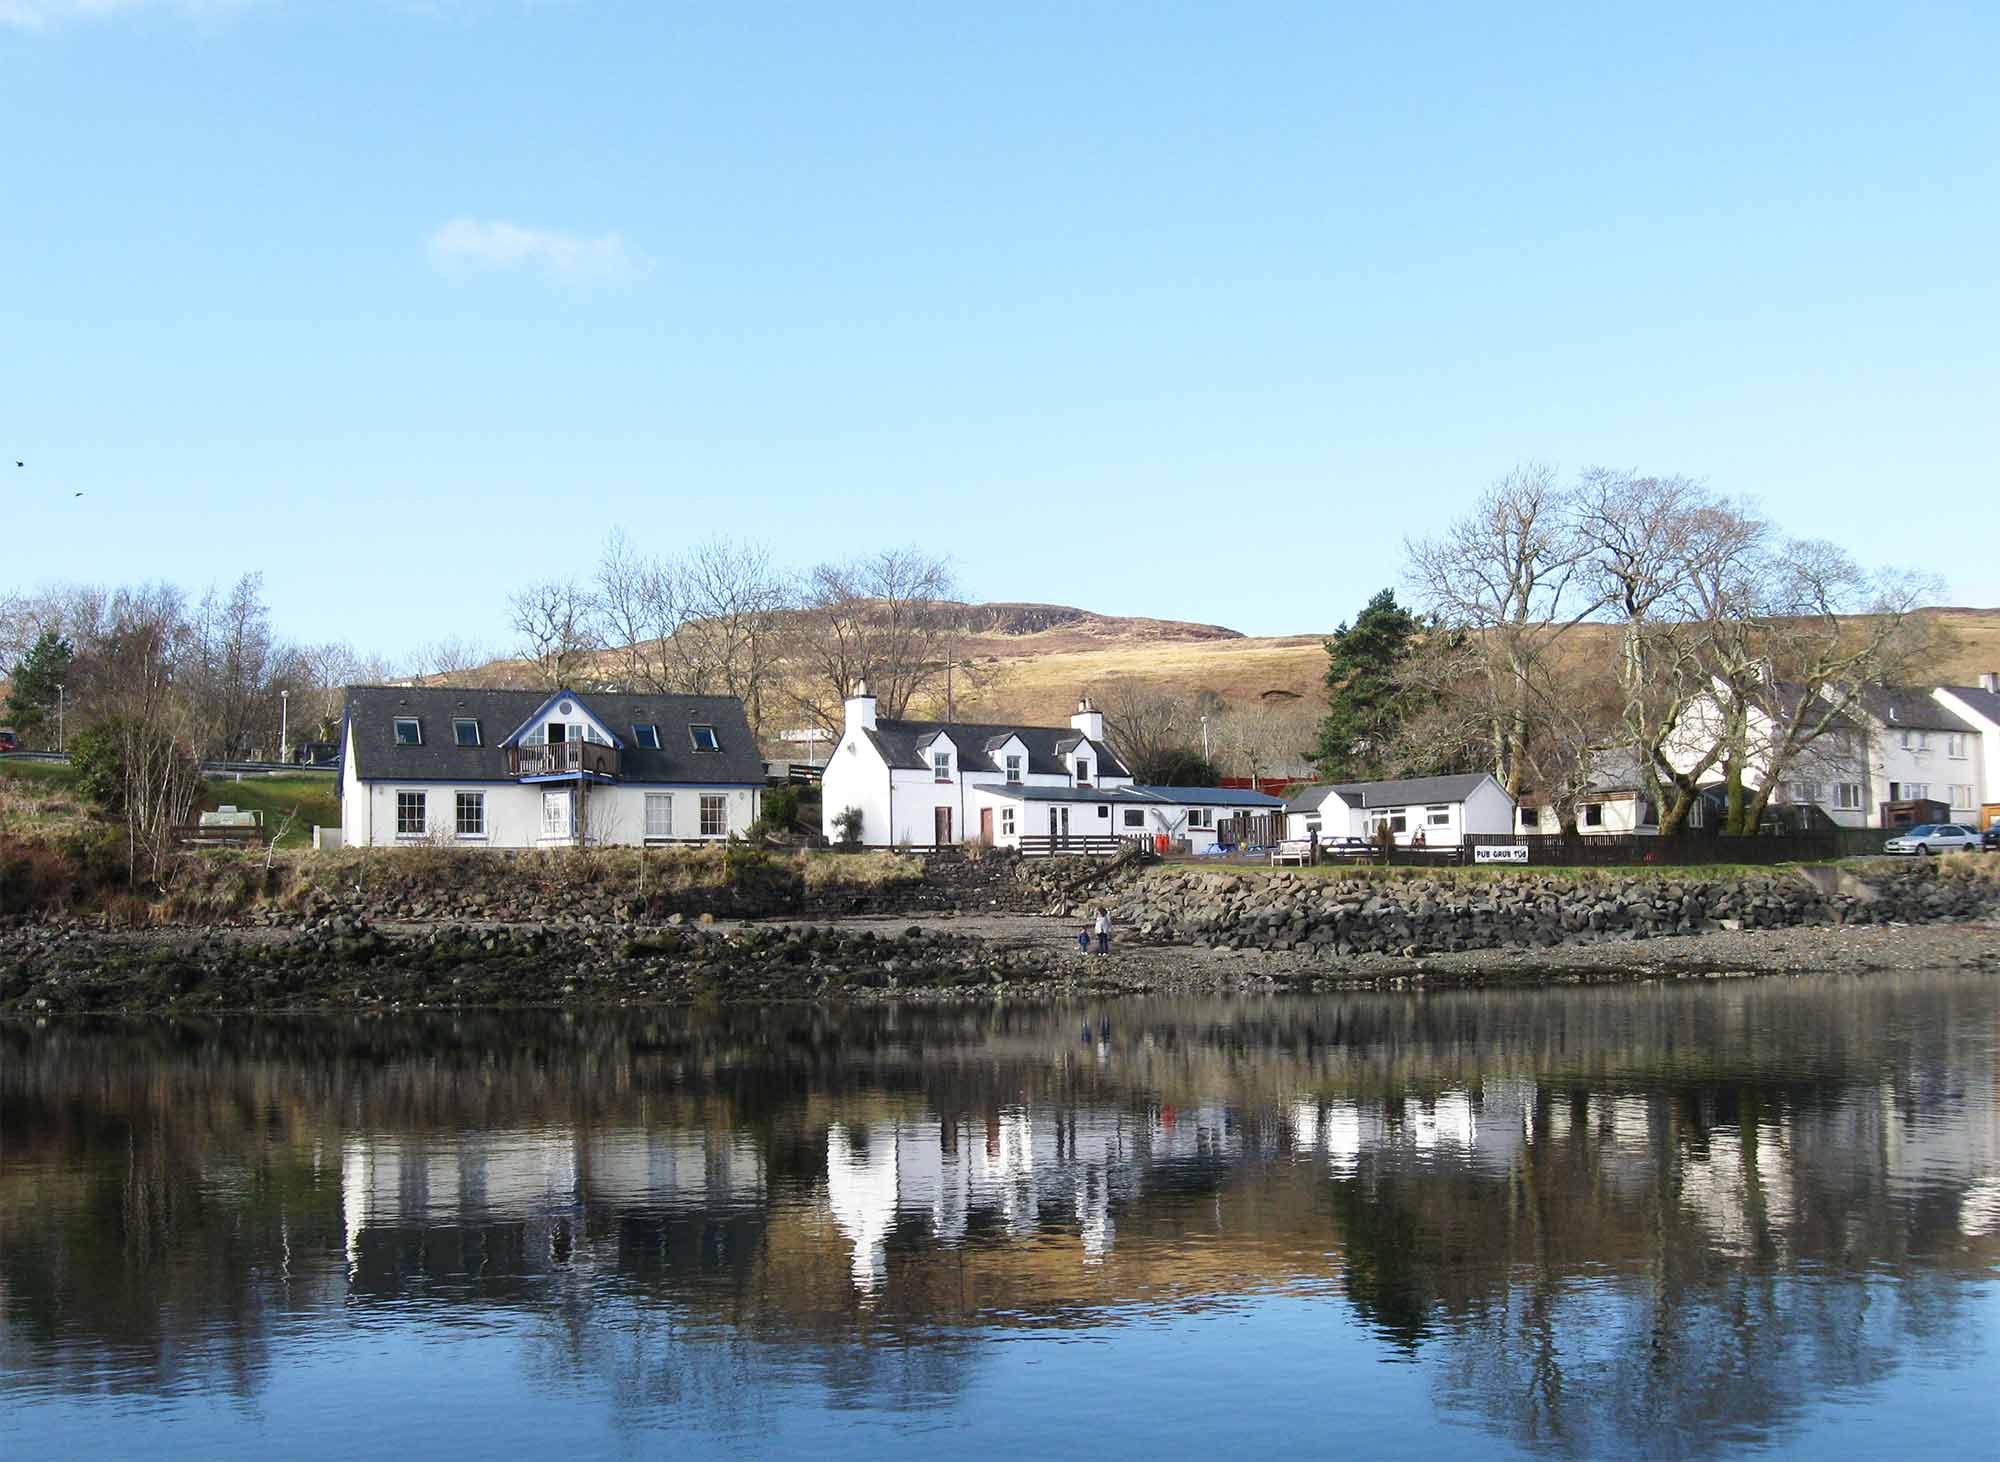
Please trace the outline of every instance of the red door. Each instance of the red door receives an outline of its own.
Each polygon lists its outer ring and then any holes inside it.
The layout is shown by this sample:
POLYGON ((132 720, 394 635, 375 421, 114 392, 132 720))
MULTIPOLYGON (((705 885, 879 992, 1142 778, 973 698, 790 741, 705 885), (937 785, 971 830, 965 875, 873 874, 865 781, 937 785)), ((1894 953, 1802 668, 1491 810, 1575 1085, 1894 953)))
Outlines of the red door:
POLYGON ((947 807, 935 808, 934 837, 936 845, 940 847, 948 845, 952 842, 952 810, 947 807))
POLYGON ((989 847, 993 845, 994 831, 993 810, 989 808, 982 808, 980 812, 980 840, 982 844, 989 847))

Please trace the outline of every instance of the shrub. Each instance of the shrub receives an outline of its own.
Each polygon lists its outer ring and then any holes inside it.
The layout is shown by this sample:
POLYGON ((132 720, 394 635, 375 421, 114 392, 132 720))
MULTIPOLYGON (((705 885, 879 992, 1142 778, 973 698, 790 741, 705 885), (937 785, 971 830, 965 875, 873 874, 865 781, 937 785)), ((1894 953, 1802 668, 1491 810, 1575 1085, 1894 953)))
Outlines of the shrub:
POLYGON ((775 832, 789 832, 797 823, 800 801, 799 790, 787 784, 765 788, 762 798, 762 821, 775 832))
POLYGON ((858 807, 847 807, 833 819, 833 824, 840 843, 845 846, 853 847, 860 845, 863 822, 863 813, 858 807))

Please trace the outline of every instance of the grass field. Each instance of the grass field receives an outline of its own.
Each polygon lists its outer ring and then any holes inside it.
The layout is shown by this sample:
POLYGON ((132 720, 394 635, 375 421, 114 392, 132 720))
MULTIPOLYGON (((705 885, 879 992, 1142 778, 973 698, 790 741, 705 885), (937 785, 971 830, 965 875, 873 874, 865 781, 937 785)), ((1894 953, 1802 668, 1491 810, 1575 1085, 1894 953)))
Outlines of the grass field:
MULTIPOLYGON (((290 814, 293 821, 277 842, 280 847, 309 847, 313 825, 338 825, 339 812, 334 779, 330 774, 303 773, 253 777, 210 779, 202 808, 209 811, 226 804, 263 813, 265 824, 276 832, 290 814)), ((63 824, 88 819, 89 811, 75 791, 76 776, 68 766, 56 763, 9 760, 0 761, 0 826, 15 831, 53 830, 63 824)))

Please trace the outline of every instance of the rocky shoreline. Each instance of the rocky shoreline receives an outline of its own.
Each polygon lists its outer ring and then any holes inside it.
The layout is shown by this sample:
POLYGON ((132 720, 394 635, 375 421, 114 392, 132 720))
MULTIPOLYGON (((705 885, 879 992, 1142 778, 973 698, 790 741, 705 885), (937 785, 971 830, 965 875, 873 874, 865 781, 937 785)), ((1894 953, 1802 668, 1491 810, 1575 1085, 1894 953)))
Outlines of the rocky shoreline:
POLYGON ((2000 971, 2000 935, 1989 922, 2000 880, 1915 865, 1862 878, 1826 871, 1725 879, 1672 878, 1586 884, 1525 876, 1473 882, 1421 879, 1385 882, 1135 868, 1091 891, 1117 919, 1118 949, 1108 958, 1081 955, 1074 941, 1080 906, 1061 900, 1048 915, 955 909, 806 923, 726 922, 674 913, 658 923, 596 916, 558 921, 377 920, 332 905, 285 920, 267 916, 216 927, 116 930, 80 920, 33 921, 0 932, 0 1012, 18 1015, 320 1009, 435 1009, 907 999, 996 1001, 1187 991, 1317 991, 1604 982, 1769 973, 1955 968, 2000 971))

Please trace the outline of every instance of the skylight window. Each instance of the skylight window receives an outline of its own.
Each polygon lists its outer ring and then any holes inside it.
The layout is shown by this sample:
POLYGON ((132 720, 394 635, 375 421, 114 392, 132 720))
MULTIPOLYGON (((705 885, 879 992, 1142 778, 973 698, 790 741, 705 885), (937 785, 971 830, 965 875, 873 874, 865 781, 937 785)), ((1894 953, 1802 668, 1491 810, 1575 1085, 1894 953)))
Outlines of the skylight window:
POLYGON ((459 747, 476 747, 481 744, 479 724, 475 718, 455 718, 453 722, 454 742, 459 747))
POLYGON ((659 749, 658 727, 654 724, 640 724, 633 727, 635 739, 638 746, 648 749, 659 749))
POLYGON ((414 746, 422 744, 420 721, 415 717, 395 717, 394 722, 396 744, 414 746))
POLYGON ((714 725, 691 725, 689 729, 692 743, 695 750, 705 752, 715 752, 721 749, 714 725))

